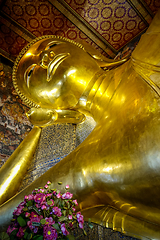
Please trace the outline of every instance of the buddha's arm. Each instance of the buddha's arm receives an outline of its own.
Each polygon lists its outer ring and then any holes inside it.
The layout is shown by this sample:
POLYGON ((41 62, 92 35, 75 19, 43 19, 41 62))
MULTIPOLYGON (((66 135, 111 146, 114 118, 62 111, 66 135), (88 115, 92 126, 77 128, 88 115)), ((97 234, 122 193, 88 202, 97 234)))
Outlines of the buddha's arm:
POLYGON ((29 166, 36 148, 37 146, 41 131, 41 129, 42 128, 34 127, 28 135, 9 158, 5 164, 4 164, 0 170, 0 205, 9 199, 16 194, 19 188, 25 174, 29 166))

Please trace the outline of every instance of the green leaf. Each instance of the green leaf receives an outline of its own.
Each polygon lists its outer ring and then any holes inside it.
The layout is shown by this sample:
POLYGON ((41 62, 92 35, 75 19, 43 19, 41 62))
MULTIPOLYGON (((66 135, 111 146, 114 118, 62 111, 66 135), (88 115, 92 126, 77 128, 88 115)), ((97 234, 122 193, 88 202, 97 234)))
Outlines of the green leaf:
POLYGON ((39 215, 41 215, 37 207, 35 206, 33 206, 33 210, 39 215))
POLYGON ((25 207, 24 206, 23 211, 27 211, 28 209, 29 208, 25 207))
POLYGON ((59 185, 62 185, 62 182, 58 182, 59 185))
POLYGON ((75 239, 73 235, 69 234, 68 236, 67 234, 67 238, 70 240, 74 240, 75 239))
POLYGON ((70 210, 69 209, 69 214, 72 215, 72 211, 70 210))
POLYGON ((47 200, 47 204, 50 205, 53 203, 53 202, 49 200, 48 202, 47 200))
POLYGON ((62 212, 65 217, 66 215, 66 210, 62 210, 64 211, 62 212))
POLYGON ((10 235, 10 240, 14 240, 17 233, 18 233, 18 229, 16 229, 12 231, 10 235))
POLYGON ((43 236, 41 235, 37 235, 33 237, 33 240, 43 240, 43 236))
POLYGON ((91 220, 89 217, 88 221, 88 225, 92 230, 94 226, 92 225, 91 220))
POLYGON ((10 240, 10 238, 8 234, 4 232, 3 232, 1 233, 0 234, 0 240, 10 240))
POLYGON ((27 207, 33 206, 33 201, 31 200, 26 203, 27 207))
POLYGON ((18 222, 21 227, 22 227, 26 226, 26 222, 20 215, 17 219, 18 222))
POLYGON ((27 237, 27 240, 30 240, 32 237, 32 233, 29 233, 27 237))
POLYGON ((27 237, 29 233, 25 231, 24 235, 24 239, 27 239, 27 237))
POLYGON ((40 222, 43 226, 46 222, 46 220, 45 219, 41 219, 40 222))
POLYGON ((59 221, 61 222, 67 220, 68 220, 68 218, 64 216, 60 216, 62 217, 59 217, 59 221))
POLYGON ((56 224, 52 224, 53 228, 54 228, 58 231, 60 231, 61 230, 58 223, 54 223, 56 224))

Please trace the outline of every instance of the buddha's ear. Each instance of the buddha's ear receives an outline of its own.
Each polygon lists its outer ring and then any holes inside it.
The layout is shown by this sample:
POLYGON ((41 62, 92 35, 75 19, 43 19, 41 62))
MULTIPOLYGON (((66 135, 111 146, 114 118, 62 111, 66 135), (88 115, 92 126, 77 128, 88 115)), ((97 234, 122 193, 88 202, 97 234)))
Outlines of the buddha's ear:
POLYGON ((85 42, 82 42, 83 47, 84 45, 84 50, 94 59, 99 66, 99 67, 106 68, 110 68, 115 67, 122 64, 123 63, 127 61, 130 57, 130 55, 127 56, 123 59, 118 60, 110 59, 106 57, 101 54, 89 44, 85 42))

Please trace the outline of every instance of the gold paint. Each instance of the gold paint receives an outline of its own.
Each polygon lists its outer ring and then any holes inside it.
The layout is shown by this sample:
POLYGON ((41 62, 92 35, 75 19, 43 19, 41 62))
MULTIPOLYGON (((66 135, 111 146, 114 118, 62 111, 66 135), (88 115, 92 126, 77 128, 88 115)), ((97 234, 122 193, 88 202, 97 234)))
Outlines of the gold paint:
MULTIPOLYGON (((28 187, 1 207, 0 212, 0 223, 3 230, 11 218, 11 213, 20 201, 36 187, 43 186, 49 179, 52 183, 52 187, 57 187, 57 182, 63 182, 59 189, 64 188, 65 184, 70 184, 70 190, 78 200, 80 208, 86 219, 90 217, 94 222, 119 230, 126 234, 144 239, 160 240, 160 206, 159 202, 160 182, 160 99, 159 91, 160 81, 160 35, 159 31, 160 21, 160 10, 148 30, 142 37, 130 60, 105 72, 89 54, 83 49, 70 42, 60 38, 58 45, 45 49, 52 39, 47 37, 33 42, 17 61, 14 70, 14 82, 20 93, 42 109, 51 109, 57 112, 61 110, 75 110, 93 116, 97 124, 92 132, 74 151, 48 171, 28 187), (55 55, 64 54, 69 54, 67 58, 59 64, 54 74, 50 70, 51 80, 47 82, 47 69, 40 66, 44 53, 49 55, 49 51, 54 51, 55 55), (24 72, 33 64, 37 64, 30 76, 28 88, 24 78, 24 72), (32 57, 26 57, 27 51, 32 51, 32 57)), ((48 63, 55 60, 47 58, 48 63)))
POLYGON ((34 153, 40 136, 41 130, 40 128, 34 127, 32 130, 19 146, 9 158, 0 170, 0 204, 1 204, 6 201, 14 195, 16 194, 20 186, 21 182, 23 178, 26 173, 32 159, 34 153))

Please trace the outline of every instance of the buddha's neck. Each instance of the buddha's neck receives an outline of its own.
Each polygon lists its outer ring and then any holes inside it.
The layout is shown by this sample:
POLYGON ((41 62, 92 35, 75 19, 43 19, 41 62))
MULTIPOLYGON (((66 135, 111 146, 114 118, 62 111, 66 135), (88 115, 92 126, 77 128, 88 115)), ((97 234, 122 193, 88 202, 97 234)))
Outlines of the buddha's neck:
POLYGON ((113 79, 110 75, 108 79, 108 71, 100 70, 94 75, 83 94, 82 95, 79 100, 78 107, 83 113, 90 115, 94 118, 96 122, 100 122, 99 121, 102 117, 104 112, 106 109, 107 105, 112 97, 113 94, 115 90, 115 84, 113 79))

